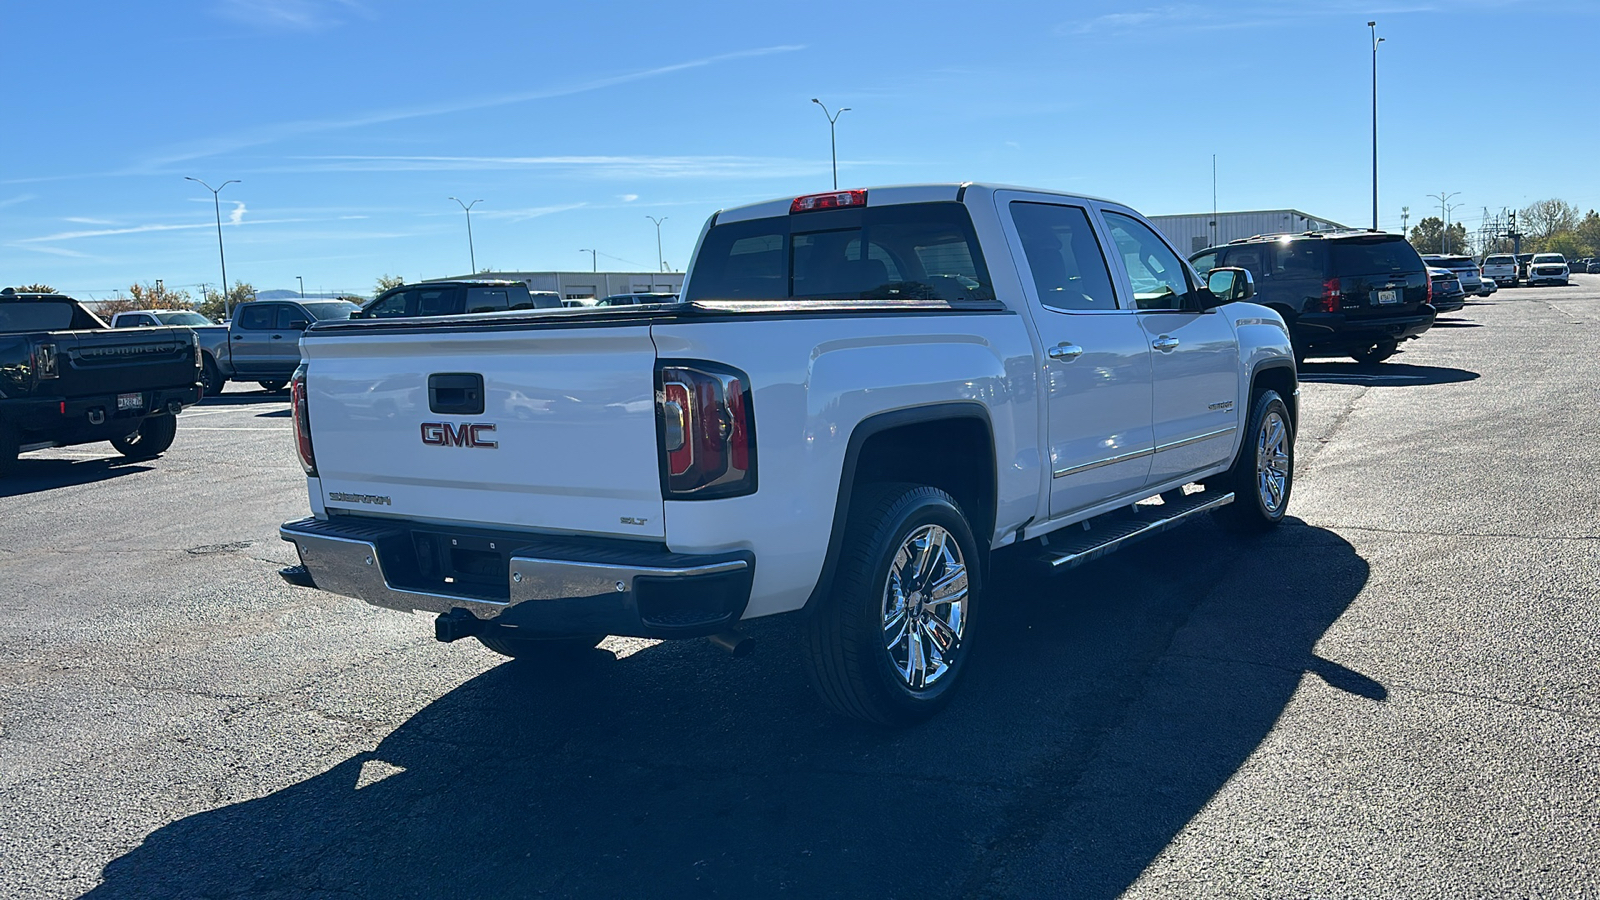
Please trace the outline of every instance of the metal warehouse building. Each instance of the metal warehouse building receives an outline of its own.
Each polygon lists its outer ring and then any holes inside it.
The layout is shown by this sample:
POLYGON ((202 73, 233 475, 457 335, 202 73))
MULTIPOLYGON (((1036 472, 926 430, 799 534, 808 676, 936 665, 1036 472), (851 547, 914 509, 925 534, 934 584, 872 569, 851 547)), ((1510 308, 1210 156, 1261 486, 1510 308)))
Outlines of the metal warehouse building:
POLYGON ((1162 231, 1177 249, 1188 254, 1237 239, 1271 233, 1342 230, 1345 226, 1331 220, 1311 215, 1295 209, 1279 209, 1149 217, 1151 222, 1162 231))
POLYGON ((487 279, 524 282, 532 291, 555 291, 567 300, 599 299, 614 294, 681 291, 684 279, 684 273, 590 272, 513 272, 503 271, 481 273, 434 280, 483 280, 487 279))

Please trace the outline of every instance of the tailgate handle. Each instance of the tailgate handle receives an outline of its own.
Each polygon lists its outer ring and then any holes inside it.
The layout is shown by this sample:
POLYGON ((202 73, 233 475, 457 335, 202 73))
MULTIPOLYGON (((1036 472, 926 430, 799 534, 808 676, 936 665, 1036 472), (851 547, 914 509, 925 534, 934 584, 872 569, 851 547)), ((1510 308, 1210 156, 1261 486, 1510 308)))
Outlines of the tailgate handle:
POLYGON ((428 381, 429 406, 431 412, 439 414, 468 415, 478 415, 484 412, 485 406, 482 374, 471 373, 440 373, 430 375, 428 381))

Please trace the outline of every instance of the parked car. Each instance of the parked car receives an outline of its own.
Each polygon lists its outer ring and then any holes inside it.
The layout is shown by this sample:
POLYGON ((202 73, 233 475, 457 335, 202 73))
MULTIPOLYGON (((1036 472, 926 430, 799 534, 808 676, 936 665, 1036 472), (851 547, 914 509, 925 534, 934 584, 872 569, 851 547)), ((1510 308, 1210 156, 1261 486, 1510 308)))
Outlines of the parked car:
POLYGON ((1541 253, 1533 256, 1529 264, 1528 282, 1530 286, 1542 283, 1568 285, 1570 272, 1563 255, 1559 253, 1541 253))
POLYGON ((679 295, 675 293, 657 292, 634 293, 611 295, 600 300, 596 305, 604 307, 649 304, 667 304, 679 302, 679 295))
MULTIPOLYGON (((202 354, 202 367, 201 384, 205 395, 221 394, 226 381, 223 366, 218 360, 229 360, 229 326, 215 323, 199 313, 187 310, 157 309, 118 312, 114 315, 110 324, 112 328, 176 326, 191 328, 198 337, 202 354)), ((231 365, 226 371, 231 373, 231 365)))
POLYGON ((1600 274, 1600 258, 1598 258, 1591 262, 1590 262, 1587 268, 1587 274, 1600 274))
POLYGON ((109 441, 122 456, 139 459, 153 458, 168 449, 176 436, 176 415, 200 399, 198 338, 191 328, 166 326, 113 330, 71 297, 58 294, 19 293, 9 288, 0 291, 0 476, 14 468, 19 453, 54 447, 109 441))
POLYGON ((1429 303, 1438 313, 1451 312, 1462 309, 1465 304, 1465 292, 1456 271, 1447 268, 1431 267, 1428 270, 1430 280, 1429 289, 1429 303))
POLYGON ((1517 285, 1519 280, 1519 273, 1516 256, 1510 254, 1490 254, 1484 259, 1481 271, 1483 278, 1491 281, 1498 286, 1505 287, 1512 287, 1517 285))
POLYGON ((1466 294, 1475 295, 1480 293, 1482 278, 1479 268, 1472 257, 1461 255, 1424 255, 1422 258, 1426 266, 1449 269, 1457 274, 1461 290, 1466 294))
POLYGON ((1498 286, 1492 278, 1480 278, 1480 287, 1477 296, 1482 297, 1487 297, 1492 295, 1497 292, 1498 286))
POLYGON ((545 291, 533 292, 523 282, 482 280, 429 282, 393 287, 363 305, 356 318, 387 318, 456 315, 516 310, 560 308, 562 303, 558 293, 545 291))
POLYGON ((284 578, 394 609, 433 611, 439 640, 473 637, 503 655, 553 658, 612 634, 671 639, 711 635, 733 648, 740 620, 800 612, 806 670, 823 701, 842 714, 893 725, 926 718, 948 702, 988 632, 991 550, 1012 545, 1063 570, 1214 510, 1224 525, 1251 532, 1280 523, 1292 492, 1297 383, 1288 329, 1276 312, 1253 303, 1250 273, 1223 267, 1202 281, 1146 219, 1121 204, 1047 191, 947 184, 849 190, 774 201, 717 213, 702 233, 681 304, 430 322, 390 320, 319 323, 307 332, 292 392, 296 437, 315 515, 281 527, 302 560, 284 578), (431 389, 399 391, 392 416, 364 415, 369 390, 391 378, 431 389))
POLYGON ((1428 304, 1429 276, 1421 258, 1402 235, 1364 231, 1262 235, 1197 252, 1190 259, 1201 272, 1216 266, 1245 268, 1255 277, 1256 301, 1277 311, 1291 327, 1297 357, 1348 355, 1363 363, 1378 363, 1394 354, 1402 342, 1417 338, 1432 326, 1436 310, 1428 304))
POLYGON ((320 321, 349 319, 360 308, 349 301, 276 300, 246 302, 235 307, 229 325, 228 353, 215 359, 216 374, 207 373, 208 379, 220 375, 224 380, 255 381, 268 392, 278 392, 284 389, 300 361, 299 338, 310 324, 320 321))

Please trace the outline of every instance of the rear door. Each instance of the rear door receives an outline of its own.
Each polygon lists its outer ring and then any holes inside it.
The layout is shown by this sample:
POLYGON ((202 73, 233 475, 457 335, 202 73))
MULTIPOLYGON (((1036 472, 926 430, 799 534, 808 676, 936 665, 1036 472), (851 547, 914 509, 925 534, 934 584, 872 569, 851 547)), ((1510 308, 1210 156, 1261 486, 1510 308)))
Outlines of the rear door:
POLYGON ((405 517, 419 520, 655 539, 664 538, 654 391, 655 348, 646 323, 543 326, 512 330, 473 325, 423 326, 361 321, 309 332, 302 346, 308 365, 309 412, 321 490, 329 510, 405 517), (481 378, 481 410, 459 388, 481 378))
POLYGON ((243 375, 261 375, 271 372, 275 368, 273 335, 276 329, 279 304, 267 303, 250 303, 236 310, 230 336, 230 358, 236 373, 243 375))
POLYGON ((1034 317, 1044 348, 1043 381, 1047 394, 1048 443, 1051 469, 1050 516, 1061 516, 1140 489, 1147 481, 1153 449, 1151 353, 1145 336, 1130 303, 1120 303, 1104 248, 1105 239, 1094 223, 1092 210, 1059 197, 1003 191, 996 195, 1016 263, 1037 310, 1034 317))

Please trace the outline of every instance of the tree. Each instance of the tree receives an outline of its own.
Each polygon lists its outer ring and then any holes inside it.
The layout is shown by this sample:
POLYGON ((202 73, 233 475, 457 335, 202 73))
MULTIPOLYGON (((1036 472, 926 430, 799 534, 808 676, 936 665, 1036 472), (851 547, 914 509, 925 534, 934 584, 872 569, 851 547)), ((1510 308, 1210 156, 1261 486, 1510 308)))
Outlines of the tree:
POLYGON ((166 288, 161 282, 145 283, 136 282, 130 286, 127 294, 121 294, 100 304, 98 313, 104 318, 108 318, 120 312, 143 309, 194 309, 194 304, 191 296, 186 290, 166 288))
POLYGON ((403 285, 405 280, 402 277, 385 274, 378 277, 375 284, 374 297, 389 289, 403 285))
POLYGON ((19 293, 32 293, 53 294, 58 293, 53 287, 42 283, 35 283, 16 287, 14 290, 19 293))
MULTIPOLYGON (((1408 240, 1420 254, 1438 254, 1446 252, 1446 231, 1442 218, 1434 216, 1423 218, 1412 230, 1408 240)), ((1448 252, 1454 254, 1464 254, 1469 252, 1470 246, 1465 225, 1461 223, 1453 223, 1448 230, 1448 252)))
POLYGON ((1600 215, 1594 210, 1590 210, 1574 231, 1582 248, 1584 257, 1600 256, 1600 215))
POLYGON ((220 321, 228 317, 232 308, 240 303, 253 299, 257 290, 249 283, 236 280, 232 289, 228 291, 226 297, 219 291, 208 289, 197 310, 203 315, 215 321, 220 321))
POLYGON ((1579 212, 1577 208, 1559 199, 1550 199, 1531 204, 1520 212, 1518 221, 1526 237, 1539 243, 1560 232, 1576 230, 1579 223, 1579 212))

